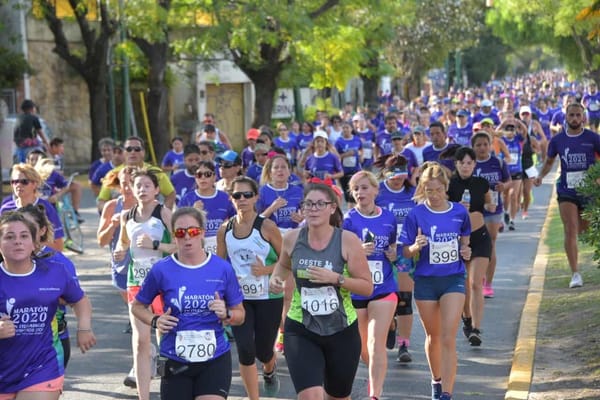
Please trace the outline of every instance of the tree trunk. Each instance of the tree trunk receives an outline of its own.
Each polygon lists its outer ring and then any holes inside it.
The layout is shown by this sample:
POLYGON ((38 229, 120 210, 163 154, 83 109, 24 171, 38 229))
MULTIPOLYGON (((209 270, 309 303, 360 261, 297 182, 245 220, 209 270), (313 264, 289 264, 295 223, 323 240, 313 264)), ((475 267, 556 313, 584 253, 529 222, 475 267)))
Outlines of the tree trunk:
POLYGON ((363 82, 364 100, 364 105, 372 106, 377 107, 378 105, 378 99, 379 77, 372 77, 360 76, 363 82))
POLYGON ((276 81, 266 76, 266 79, 259 81, 254 81, 255 93, 256 96, 254 106, 254 117, 252 123, 252 127, 257 128, 262 125, 270 125, 271 121, 272 113, 277 86, 276 81))
POLYGON ((109 136, 108 119, 107 92, 107 81, 105 73, 103 79, 100 75, 96 80, 86 81, 89 95, 89 109, 91 124, 91 150, 90 159, 95 160, 98 158, 100 153, 98 145, 99 140, 105 137, 109 136))
POLYGON ((162 157, 170 148, 170 137, 168 129, 168 89, 166 85, 165 78, 167 70, 168 52, 168 42, 150 43, 141 39, 134 39, 148 60, 149 64, 148 75, 147 110, 148 120, 150 131, 150 135, 152 139, 158 163, 162 157))

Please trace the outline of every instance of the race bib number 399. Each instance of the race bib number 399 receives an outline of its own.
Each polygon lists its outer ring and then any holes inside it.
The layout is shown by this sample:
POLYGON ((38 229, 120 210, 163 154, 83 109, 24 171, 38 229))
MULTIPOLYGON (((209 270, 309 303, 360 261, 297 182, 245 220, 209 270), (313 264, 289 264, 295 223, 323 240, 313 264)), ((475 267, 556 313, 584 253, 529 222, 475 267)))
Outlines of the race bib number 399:
POLYGON ((339 308, 339 300, 335 288, 331 286, 324 286, 326 287, 312 288, 301 287, 301 300, 302 308, 304 309, 312 315, 316 316, 325 315, 330 315, 339 308))
POLYGON ((430 251, 429 252, 430 263, 435 264, 449 264, 459 261, 458 241, 455 239, 448 242, 436 242, 430 241, 429 244, 430 251))
POLYGON ((177 356, 190 362, 203 362, 209 360, 214 357, 217 346, 216 336, 214 330, 187 330, 177 332, 176 341, 175 345, 177 356))

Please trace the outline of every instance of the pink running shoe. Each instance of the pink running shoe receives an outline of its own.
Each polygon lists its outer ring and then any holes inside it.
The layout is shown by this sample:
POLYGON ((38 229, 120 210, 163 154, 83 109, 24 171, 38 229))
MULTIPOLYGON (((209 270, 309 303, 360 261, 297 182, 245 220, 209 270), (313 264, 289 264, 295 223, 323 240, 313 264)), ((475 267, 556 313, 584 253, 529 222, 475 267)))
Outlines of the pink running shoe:
POLYGON ((494 290, 491 285, 485 284, 483 288, 483 292, 484 298, 493 298, 495 293, 494 290))

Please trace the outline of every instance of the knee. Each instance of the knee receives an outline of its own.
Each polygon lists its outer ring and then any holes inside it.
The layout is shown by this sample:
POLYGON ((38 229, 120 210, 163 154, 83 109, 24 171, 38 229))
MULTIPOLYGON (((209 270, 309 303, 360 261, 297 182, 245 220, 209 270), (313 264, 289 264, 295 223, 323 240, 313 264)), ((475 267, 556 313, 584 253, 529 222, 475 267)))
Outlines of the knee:
POLYGON ((449 333, 445 334, 443 334, 440 339, 440 343, 443 348, 448 349, 452 349, 456 347, 456 335, 452 335, 449 333))
POLYGON ((254 365, 256 356, 255 352, 250 349, 239 348, 237 349, 238 353, 238 360, 241 365, 246 366, 254 365))
POLYGON ((412 302, 412 292, 407 292, 401 291, 397 293, 399 299, 396 308, 396 316, 408 315, 413 315, 412 302))
POLYGON ((483 290, 483 283, 482 279, 471 279, 470 282, 470 287, 472 292, 478 292, 483 290))

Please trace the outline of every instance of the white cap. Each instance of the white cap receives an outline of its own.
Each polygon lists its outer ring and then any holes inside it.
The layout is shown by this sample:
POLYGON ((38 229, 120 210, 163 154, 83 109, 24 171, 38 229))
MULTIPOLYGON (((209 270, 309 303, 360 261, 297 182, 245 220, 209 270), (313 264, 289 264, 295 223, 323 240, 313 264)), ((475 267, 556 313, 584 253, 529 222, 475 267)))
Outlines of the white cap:
POLYGON ((520 107, 519 114, 527 113, 531 114, 532 112, 530 107, 526 105, 520 107))
POLYGON ((492 103, 490 100, 486 99, 481 102, 481 106, 484 107, 492 107, 493 104, 492 103))
POLYGON ((328 136, 326 132, 322 130, 318 130, 314 132, 313 136, 313 140, 315 140, 317 138, 322 138, 328 141, 328 136))

